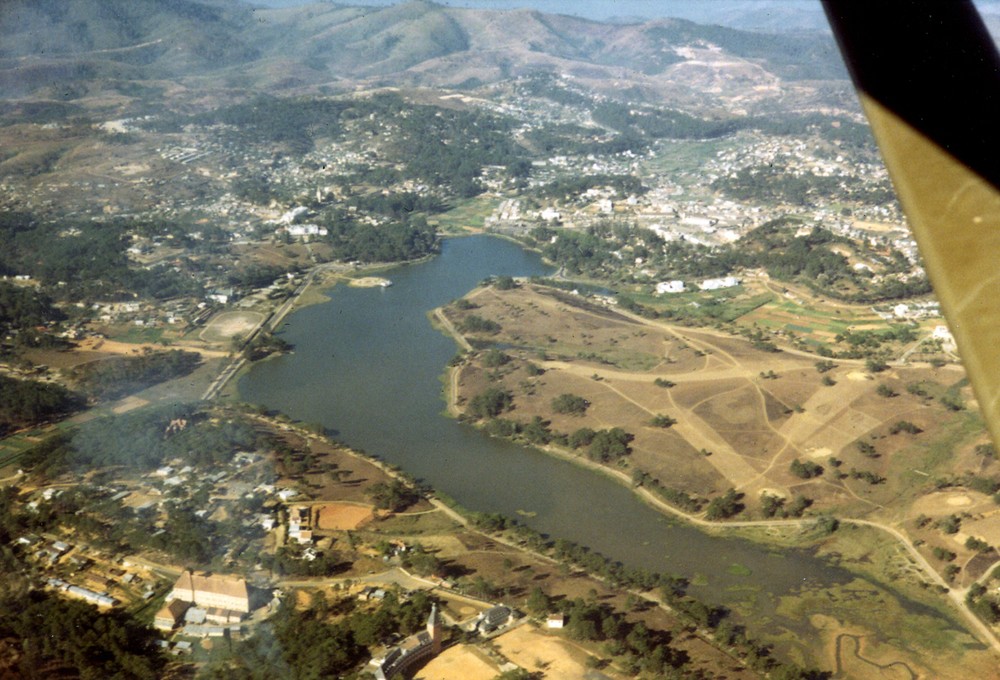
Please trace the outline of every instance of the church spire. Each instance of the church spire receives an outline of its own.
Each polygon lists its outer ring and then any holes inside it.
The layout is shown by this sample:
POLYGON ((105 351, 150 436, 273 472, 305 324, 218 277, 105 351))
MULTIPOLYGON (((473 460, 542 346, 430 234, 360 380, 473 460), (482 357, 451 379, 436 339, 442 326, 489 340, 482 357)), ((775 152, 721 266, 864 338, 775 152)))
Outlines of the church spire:
POLYGON ((430 636, 432 641, 432 652, 435 656, 441 652, 442 646, 442 631, 438 616, 436 603, 432 603, 432 608, 427 621, 427 632, 430 636))

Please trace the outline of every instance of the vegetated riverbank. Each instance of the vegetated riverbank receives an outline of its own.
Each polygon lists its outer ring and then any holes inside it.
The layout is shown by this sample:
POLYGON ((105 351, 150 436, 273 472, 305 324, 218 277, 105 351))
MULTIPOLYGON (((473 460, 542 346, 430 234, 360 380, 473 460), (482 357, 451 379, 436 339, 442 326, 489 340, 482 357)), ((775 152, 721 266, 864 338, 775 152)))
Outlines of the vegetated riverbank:
MULTIPOLYGON (((647 505, 717 535, 727 531, 739 535, 739 529, 763 529, 753 538, 767 545, 808 549, 878 585, 886 602, 911 601, 916 609, 933 610, 947 618, 954 627, 969 627, 996 649, 997 643, 993 633, 971 614, 960 596, 953 596, 954 610, 940 594, 948 591, 949 587, 940 576, 897 530, 889 525, 846 519, 839 522, 828 515, 805 519, 784 519, 721 522, 708 520, 705 512, 693 512, 668 503, 657 491, 661 488, 658 484, 651 488, 644 484, 645 475, 639 478, 613 466, 598 463, 576 452, 557 445, 534 443, 537 449, 612 479, 628 489, 647 505), (878 532, 880 539, 871 540, 869 553, 843 560, 840 554, 844 550, 837 546, 838 539, 857 530, 878 532), (765 531, 781 531, 784 535, 776 542, 765 531), (835 534, 838 523, 844 528, 840 534, 835 534), (890 548, 894 554, 877 554, 890 548), (875 568, 863 568, 869 561, 875 568), (959 613, 966 618, 962 623, 959 613)), ((446 387, 447 413, 453 417, 462 418, 465 414, 459 404, 460 393, 459 386, 463 368, 468 366, 467 357, 457 356, 442 380, 446 387)), ((472 351, 470 339, 456 329, 456 323, 439 308, 433 316, 439 330, 448 334, 466 351, 472 351)), ((487 350, 484 356, 492 360, 489 365, 496 374, 509 369, 520 379, 522 371, 509 368, 518 363, 503 352, 513 351, 501 342, 502 349, 487 350)), ((483 314, 483 294, 488 289, 478 288, 464 298, 458 308, 467 311, 474 308, 476 314, 483 314)), ((530 299, 505 302, 515 319, 526 309, 536 307, 537 300, 530 299)), ((519 441, 532 440, 522 415, 521 426, 514 428, 514 421, 507 421, 509 433, 519 441)), ((554 364, 544 360, 537 364, 529 364, 527 376, 549 374, 539 367, 554 364)), ((508 329, 509 318, 500 320, 499 326, 516 335, 533 332, 518 326, 516 332, 508 329)), ((479 427, 497 435, 493 420, 476 420, 479 427)), ((483 380, 473 380, 472 393, 484 386, 483 380)), ((936 630, 939 636, 949 637, 949 633, 931 626, 923 631, 936 630)), ((482 347, 485 341, 474 333, 472 340, 482 347)), ((486 385, 496 385, 497 375, 492 375, 486 385)), ((477 315, 475 328, 486 327, 477 315)), ((560 439, 554 433, 542 440, 560 439)), ((541 423, 548 423, 548 417, 543 412, 541 423)), ((593 380, 604 379, 594 372, 593 380)), ((527 387, 527 395, 533 394, 533 388, 527 387)), ((732 565, 734 569, 742 570, 741 565, 732 565)), ((583 373, 590 372, 589 368, 580 368, 583 373)), ((496 318, 486 313, 489 320, 496 318)))
MULTIPOLYGON (((469 544, 469 536, 478 536, 476 553, 494 554, 494 559, 483 560, 481 555, 468 558, 485 570, 458 568, 468 580, 475 576, 477 580, 500 588, 526 581, 537 591, 541 585, 550 609, 555 608, 560 600, 572 601, 570 593, 597 592, 602 616, 629 611, 630 626, 639 621, 654 631, 665 629, 672 648, 680 651, 678 664, 737 673, 734 677, 752 678, 765 671, 792 670, 790 665, 759 654, 765 647, 751 639, 742 639, 737 643, 721 641, 719 630, 725 616, 686 594, 684 582, 670 575, 627 569, 582 547, 547 538, 509 519, 468 510, 449 497, 424 486, 413 494, 420 512, 389 513, 379 519, 377 529, 353 529, 354 540, 365 541, 406 540, 436 555, 443 549, 442 533, 455 537, 460 530, 459 546, 469 544), (431 527, 430 536, 423 529, 408 538, 407 530, 418 517, 422 526, 431 527), (426 517, 439 512, 443 517, 435 523, 426 517), (537 573, 539 563, 547 566, 542 574, 537 573)), ((394 480, 412 489, 415 481, 403 471, 374 456, 345 447, 324 434, 288 420, 286 416, 251 413, 247 415, 266 427, 302 442, 302 446, 321 458, 332 451, 378 470, 363 476, 394 480)), ((354 565, 347 576, 307 579, 300 577, 284 578, 281 583, 287 586, 320 588, 352 578, 378 583, 379 573, 371 574, 369 559, 362 566, 354 565)), ((463 597, 451 587, 443 587, 438 576, 425 577, 403 571, 412 587, 436 591, 444 601, 463 597)), ((520 601, 525 612, 544 619, 545 611, 535 611, 528 588, 519 584, 505 600, 510 604, 520 601)), ((606 633, 595 639, 585 636, 578 641, 593 655, 615 665, 615 655, 596 645, 606 633)), ((338 500, 322 497, 297 503, 320 504, 338 500)), ((474 598, 475 602, 488 604, 490 598, 474 598)), ((352 485, 349 492, 355 496, 362 492, 352 485)), ((341 461, 339 469, 356 469, 341 461)), ((391 565, 387 573, 399 568, 391 565)))
MULTIPOLYGON (((911 668, 907 662, 930 670, 939 678, 963 678, 971 664, 987 669, 994 658, 987 648, 998 649, 996 638, 966 607, 961 596, 948 598, 943 580, 896 532, 876 523, 824 516, 795 519, 744 521, 712 521, 669 504, 650 489, 636 484, 628 474, 552 444, 534 448, 610 479, 629 490, 646 505, 717 537, 738 537, 770 548, 806 550, 856 575, 854 582, 816 589, 806 584, 796 592, 781 597, 766 610, 803 621, 801 633, 811 630, 818 643, 810 655, 798 648, 802 640, 789 632, 766 639, 799 664, 819 663, 824 667, 852 667, 850 662, 841 658, 842 648, 829 642, 846 630, 865 636, 886 666, 911 668), (955 634, 960 629, 973 630, 985 643, 978 642, 971 634, 955 634), (906 639, 905 647, 895 646, 906 639)), ((763 590, 758 586, 731 590, 730 606, 744 617, 761 616, 763 590)), ((452 366, 444 373, 448 392, 448 414, 455 418, 463 414, 456 401, 459 367, 452 366)), ((744 564, 713 565, 745 577, 755 576, 744 564)))

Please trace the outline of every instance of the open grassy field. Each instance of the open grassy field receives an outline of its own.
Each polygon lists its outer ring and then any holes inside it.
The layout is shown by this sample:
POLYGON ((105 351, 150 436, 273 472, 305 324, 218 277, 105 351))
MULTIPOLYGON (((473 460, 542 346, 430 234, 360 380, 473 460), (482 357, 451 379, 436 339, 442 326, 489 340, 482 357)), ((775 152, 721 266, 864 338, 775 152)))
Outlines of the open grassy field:
POLYGON ((435 216, 430 222, 436 226, 440 232, 455 234, 467 233, 484 228, 486 218, 493 214, 500 203, 500 199, 484 196, 471 199, 456 200, 453 207, 448 211, 435 216))

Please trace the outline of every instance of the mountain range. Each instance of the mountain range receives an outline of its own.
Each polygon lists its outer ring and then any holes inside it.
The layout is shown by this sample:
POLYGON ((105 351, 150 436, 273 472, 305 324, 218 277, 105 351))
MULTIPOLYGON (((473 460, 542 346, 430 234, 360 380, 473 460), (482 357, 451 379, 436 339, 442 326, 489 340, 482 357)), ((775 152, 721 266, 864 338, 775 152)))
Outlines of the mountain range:
POLYGON ((847 77, 830 34, 820 31, 773 33, 751 32, 675 19, 606 23, 525 9, 508 11, 455 8, 421 0, 379 8, 322 3, 286 8, 264 8, 235 0, 7 0, 0 9, 0 98, 77 100, 140 91, 152 83, 160 88, 253 90, 274 93, 333 92, 380 86, 415 86, 472 88, 540 71, 578 80, 582 86, 612 95, 627 89, 629 96, 693 107, 753 109, 795 93, 802 98, 826 86, 843 93, 847 77))

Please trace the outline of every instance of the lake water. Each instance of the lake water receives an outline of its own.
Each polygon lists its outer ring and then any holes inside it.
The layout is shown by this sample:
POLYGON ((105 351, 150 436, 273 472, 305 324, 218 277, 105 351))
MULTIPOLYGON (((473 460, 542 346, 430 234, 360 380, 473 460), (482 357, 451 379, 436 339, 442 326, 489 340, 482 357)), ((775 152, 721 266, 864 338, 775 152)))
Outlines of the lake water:
MULTIPOLYGON (((440 256, 419 264, 399 267, 384 274, 395 284, 387 288, 335 287, 328 302, 301 309, 290 316, 281 334, 296 347, 294 353, 259 363, 238 383, 241 398, 335 430, 340 441, 388 461, 457 500, 464 508, 513 516, 549 536, 576 541, 628 565, 697 578, 692 594, 708 602, 727 603, 739 592, 755 591, 759 607, 773 617, 774 598, 800 589, 850 581, 852 575, 802 551, 775 552, 739 539, 713 537, 662 515, 636 499, 628 489, 603 476, 533 450, 487 436, 444 415, 441 376, 456 347, 452 339, 432 328, 427 312, 464 294, 489 275, 531 276, 552 273, 537 256, 507 241, 483 236, 446 240, 440 256)), ((780 628, 802 623, 772 619, 780 628)))

